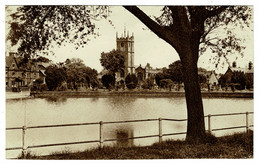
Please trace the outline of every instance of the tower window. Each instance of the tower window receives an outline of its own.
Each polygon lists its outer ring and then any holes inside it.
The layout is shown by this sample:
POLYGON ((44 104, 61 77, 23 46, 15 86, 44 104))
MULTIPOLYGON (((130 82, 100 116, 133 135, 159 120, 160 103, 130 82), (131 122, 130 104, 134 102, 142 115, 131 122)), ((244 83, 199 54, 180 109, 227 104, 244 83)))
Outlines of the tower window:
POLYGON ((121 43, 121 47, 124 47, 124 43, 121 43))

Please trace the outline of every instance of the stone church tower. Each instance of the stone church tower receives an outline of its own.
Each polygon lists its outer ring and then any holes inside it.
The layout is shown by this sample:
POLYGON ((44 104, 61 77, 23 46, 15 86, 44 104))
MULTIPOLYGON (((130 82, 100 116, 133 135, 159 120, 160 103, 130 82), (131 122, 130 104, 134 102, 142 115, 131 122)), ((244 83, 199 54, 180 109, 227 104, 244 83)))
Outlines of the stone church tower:
POLYGON ((134 60, 134 36, 132 32, 132 36, 129 36, 129 32, 128 31, 126 35, 126 31, 124 29, 124 33, 122 37, 122 34, 121 37, 118 37, 118 33, 116 33, 116 46, 117 50, 120 50, 123 54, 125 58, 125 66, 124 70, 121 70, 120 75, 121 78, 125 78, 129 73, 131 74, 135 73, 134 60))

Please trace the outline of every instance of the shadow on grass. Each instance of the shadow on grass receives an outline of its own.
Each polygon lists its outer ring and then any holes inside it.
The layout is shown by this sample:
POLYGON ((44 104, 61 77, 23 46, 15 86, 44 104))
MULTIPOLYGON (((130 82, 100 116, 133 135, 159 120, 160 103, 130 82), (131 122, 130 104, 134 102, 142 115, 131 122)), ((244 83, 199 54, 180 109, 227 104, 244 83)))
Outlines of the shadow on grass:
POLYGON ((216 137, 208 133, 206 137, 204 143, 198 144, 194 144, 188 143, 184 140, 167 140, 161 143, 156 143, 150 146, 138 147, 139 146, 127 147, 120 147, 114 146, 106 147, 106 146, 102 149, 97 148, 89 150, 85 150, 84 152, 73 152, 68 150, 61 152, 56 152, 50 155, 44 156, 36 156, 32 154, 28 154, 25 156, 20 155, 19 159, 84 159, 182 159, 186 158, 190 159, 205 158, 230 158, 234 159, 243 158, 253 158, 253 131, 250 130, 248 133, 234 133, 234 134, 221 137, 216 137))

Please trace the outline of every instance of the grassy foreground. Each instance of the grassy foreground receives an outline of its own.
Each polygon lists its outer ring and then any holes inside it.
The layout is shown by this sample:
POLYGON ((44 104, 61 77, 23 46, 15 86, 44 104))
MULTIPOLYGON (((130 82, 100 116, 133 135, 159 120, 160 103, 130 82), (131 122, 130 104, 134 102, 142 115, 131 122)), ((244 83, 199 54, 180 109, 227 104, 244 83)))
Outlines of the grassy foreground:
POLYGON ((131 147, 127 148, 119 147, 105 147, 102 149, 97 149, 87 150, 83 152, 57 152, 47 156, 36 156, 29 153, 27 156, 20 156, 19 159, 77 159, 171 159, 194 158, 253 158, 253 131, 249 131, 249 133, 235 133, 235 134, 222 137, 215 137, 211 135, 207 135, 207 142, 202 144, 190 144, 184 141, 176 140, 178 141, 169 140, 164 142, 160 144, 156 143, 151 146, 139 147, 131 147))

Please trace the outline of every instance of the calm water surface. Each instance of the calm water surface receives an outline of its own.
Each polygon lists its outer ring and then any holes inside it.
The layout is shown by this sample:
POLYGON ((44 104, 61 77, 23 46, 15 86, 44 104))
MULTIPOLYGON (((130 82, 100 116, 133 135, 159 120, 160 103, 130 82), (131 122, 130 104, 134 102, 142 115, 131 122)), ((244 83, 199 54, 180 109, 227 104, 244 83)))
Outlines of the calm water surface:
MULTIPOLYGON (((113 97, 109 98, 61 98, 54 101, 47 99, 28 99, 6 100, 6 127, 13 127, 45 125, 80 123, 90 122, 130 120, 143 119, 173 118, 180 119, 187 118, 185 98, 146 98, 124 97, 113 97)), ((99 125, 91 125, 89 126, 45 128, 39 129, 28 129, 26 132, 26 145, 30 146, 35 145, 70 142, 92 140, 99 140, 99 125)), ((158 135, 158 121, 150 122, 127 123, 119 124, 104 124, 104 139, 108 139, 124 137, 133 137, 149 135, 158 135)), ((205 115, 211 114, 245 112, 253 112, 253 99, 204 98, 203 101, 205 115)), ((239 116, 217 117, 212 117, 212 129, 217 128, 235 126, 245 126, 245 115, 237 115, 239 116)), ((51 153, 57 151, 67 150, 71 151, 82 150, 98 146, 98 142, 91 144, 82 144, 67 146, 56 146, 52 147, 31 149, 30 151, 38 155, 42 155, 51 153)), ((22 134, 21 130, 6 131, 6 147, 16 147, 22 145, 22 134)), ((186 132, 186 122, 177 122, 163 121, 163 133, 186 132)), ((105 144, 120 145, 149 145, 158 141, 158 137, 145 139, 138 139, 124 143, 125 142, 105 142, 105 144)), ((11 150, 6 152, 6 157, 9 158, 17 157, 21 152, 21 150, 11 150)), ((213 132, 218 136, 234 132, 233 129, 228 131, 223 131, 213 132)), ((163 141, 169 138, 184 138, 186 135, 178 135, 180 136, 163 137, 163 141)), ((253 115, 249 115, 249 123, 253 125, 253 115)), ((238 129, 236 131, 243 131, 246 129, 238 129)), ((207 119, 205 119, 206 127, 207 130, 207 119)))

